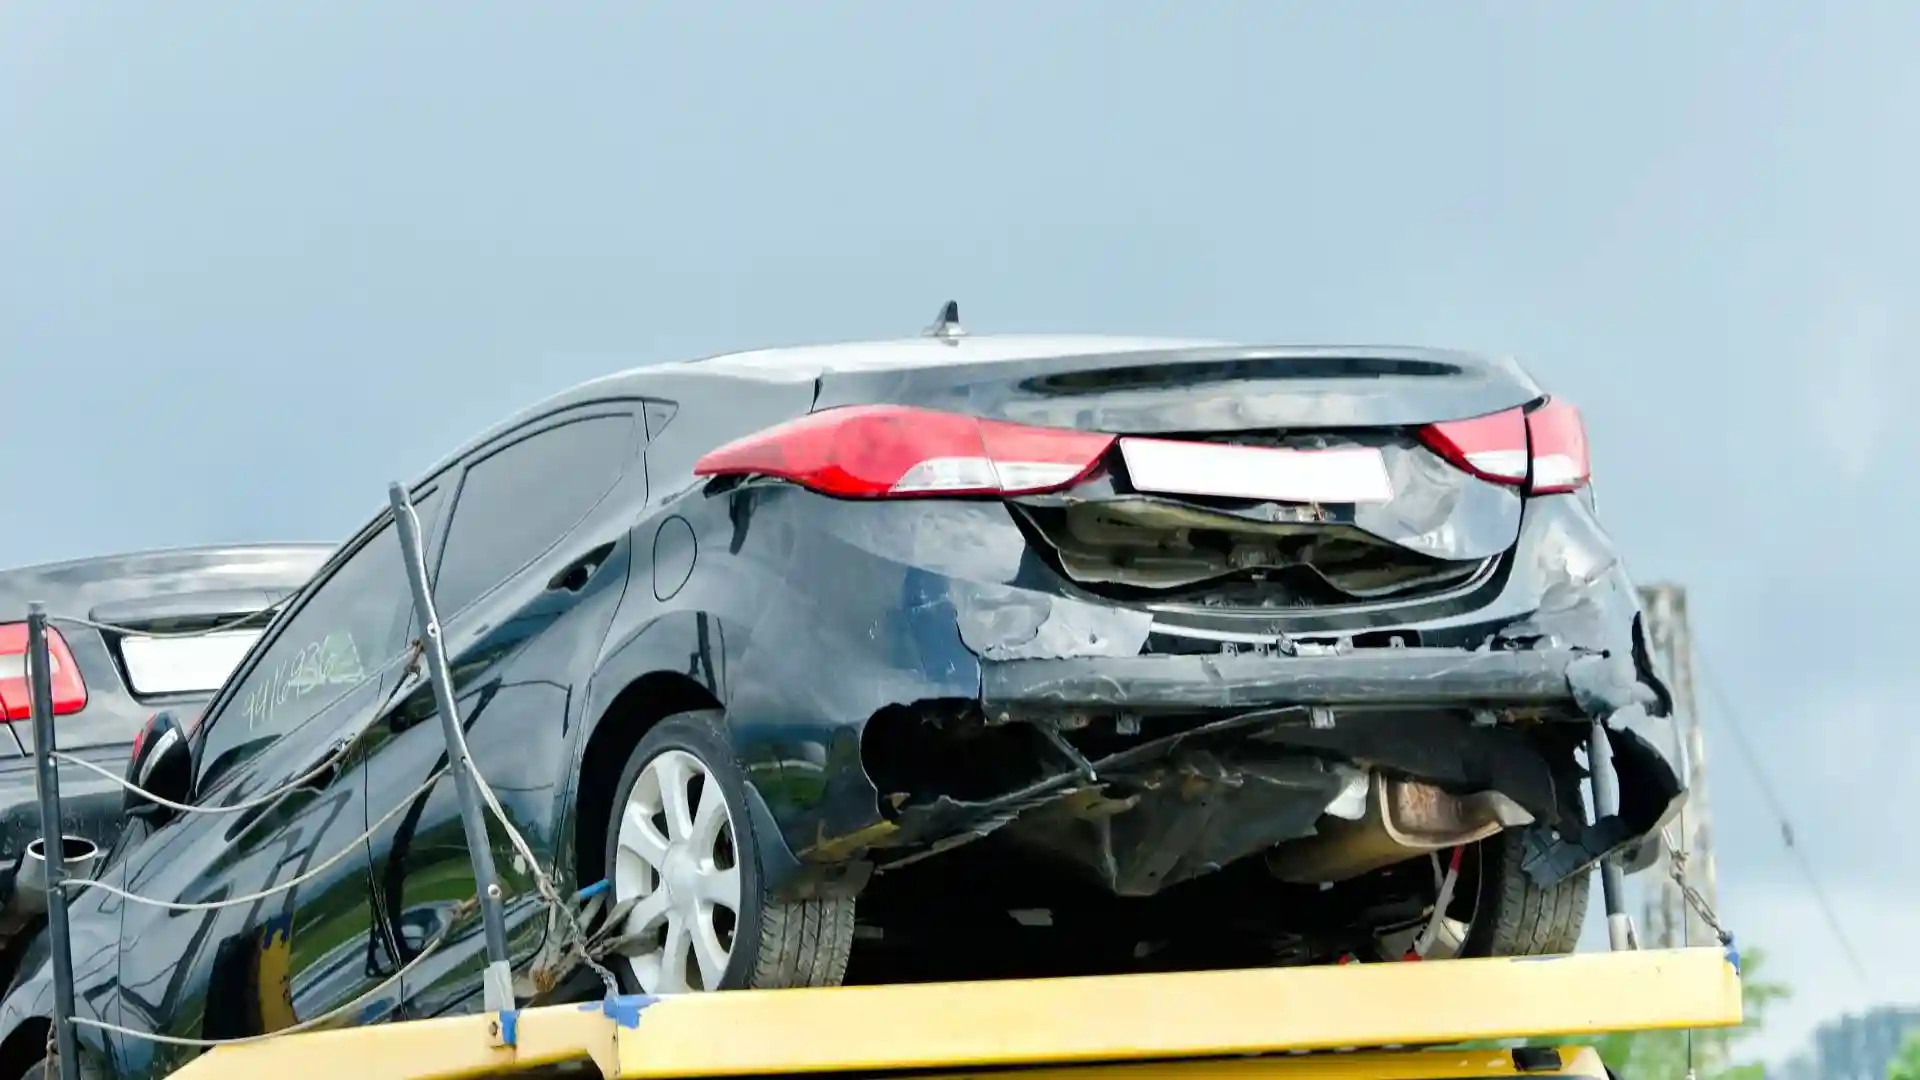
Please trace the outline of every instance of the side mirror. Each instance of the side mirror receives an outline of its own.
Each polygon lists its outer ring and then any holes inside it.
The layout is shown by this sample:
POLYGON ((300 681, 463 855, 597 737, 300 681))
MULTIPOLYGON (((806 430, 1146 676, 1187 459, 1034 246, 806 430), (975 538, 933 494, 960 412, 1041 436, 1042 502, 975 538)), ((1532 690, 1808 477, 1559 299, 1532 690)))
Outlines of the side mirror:
MULTIPOLYGON (((131 785, 171 802, 185 803, 190 799, 192 782, 192 756, 186 731, 171 711, 161 711, 151 717, 136 737, 125 777, 131 785)), ((122 812, 128 817, 141 817, 157 823, 172 816, 176 812, 131 790, 127 790, 122 812)))

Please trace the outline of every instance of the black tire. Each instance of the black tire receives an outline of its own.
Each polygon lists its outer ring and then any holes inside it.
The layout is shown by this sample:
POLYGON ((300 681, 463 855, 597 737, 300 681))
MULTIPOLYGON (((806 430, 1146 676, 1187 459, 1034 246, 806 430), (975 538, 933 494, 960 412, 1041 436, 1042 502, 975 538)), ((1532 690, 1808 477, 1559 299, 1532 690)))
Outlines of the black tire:
MULTIPOLYGON (((845 979, 854 933, 854 901, 850 898, 824 898, 793 902, 776 901, 765 894, 760 858, 761 840, 747 806, 745 780, 732 754, 721 711, 709 710, 676 715, 659 722, 636 745, 621 775, 608 815, 605 863, 607 877, 612 880, 619 843, 620 816, 645 766, 663 753, 676 750, 694 756, 719 785, 731 819, 732 847, 740 873, 741 908, 733 925, 730 956, 718 990, 838 986, 845 979)), ((637 992, 641 989, 629 965, 614 956, 612 966, 626 991, 637 992)))
MULTIPOLYGON (((1509 829, 1477 844, 1462 870, 1473 869, 1473 876, 1462 882, 1475 882, 1469 929, 1461 955, 1471 957, 1559 955, 1574 952, 1583 927, 1591 893, 1591 869, 1585 869, 1550 888, 1540 887, 1523 868, 1528 828, 1509 829)), ((1578 783, 1563 784, 1565 812, 1584 821, 1585 811, 1578 783)))

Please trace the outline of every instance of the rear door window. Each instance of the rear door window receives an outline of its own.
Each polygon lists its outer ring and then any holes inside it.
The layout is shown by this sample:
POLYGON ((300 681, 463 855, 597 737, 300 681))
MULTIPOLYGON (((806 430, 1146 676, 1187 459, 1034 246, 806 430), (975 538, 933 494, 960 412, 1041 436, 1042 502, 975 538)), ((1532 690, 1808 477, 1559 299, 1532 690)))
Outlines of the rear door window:
POLYGON ((634 418, 626 414, 602 414, 545 428, 494 451, 470 465, 461 486, 434 585, 435 607, 443 617, 452 615, 532 562, 578 525, 619 480, 633 451, 634 418))

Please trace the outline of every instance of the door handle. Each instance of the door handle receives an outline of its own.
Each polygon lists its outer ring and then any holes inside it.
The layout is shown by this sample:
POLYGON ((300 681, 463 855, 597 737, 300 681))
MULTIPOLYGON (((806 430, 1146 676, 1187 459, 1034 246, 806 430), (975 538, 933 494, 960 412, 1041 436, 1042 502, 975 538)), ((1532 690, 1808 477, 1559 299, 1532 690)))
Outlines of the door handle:
POLYGON ((615 545, 609 542, 597 546, 571 562, 551 578, 547 585, 547 590, 576 593, 584 589, 598 569, 605 563, 612 553, 615 545))
POLYGON ((326 759, 322 766, 309 770, 301 776, 305 779, 296 790, 309 791, 321 791, 332 786, 338 775, 339 761, 335 758, 326 759))
POLYGON ((236 814, 226 833, 228 842, 236 840, 266 815, 278 811, 298 796, 319 794, 330 788, 338 777, 341 753, 347 745, 346 740, 337 740, 329 745, 326 754, 293 773, 281 794, 277 797, 236 814), (291 781, 299 781, 296 787, 291 781))

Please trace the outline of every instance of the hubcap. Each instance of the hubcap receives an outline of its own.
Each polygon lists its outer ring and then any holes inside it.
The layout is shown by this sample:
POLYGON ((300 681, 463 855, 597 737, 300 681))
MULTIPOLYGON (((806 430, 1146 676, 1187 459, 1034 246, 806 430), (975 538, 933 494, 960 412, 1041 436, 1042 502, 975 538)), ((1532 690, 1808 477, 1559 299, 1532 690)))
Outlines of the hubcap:
POLYGON ((731 817, 719 785, 696 756, 671 749, 647 762, 619 814, 613 889, 615 903, 637 899, 624 924, 622 954, 645 993, 663 993, 718 989, 731 956, 742 894, 731 817))

